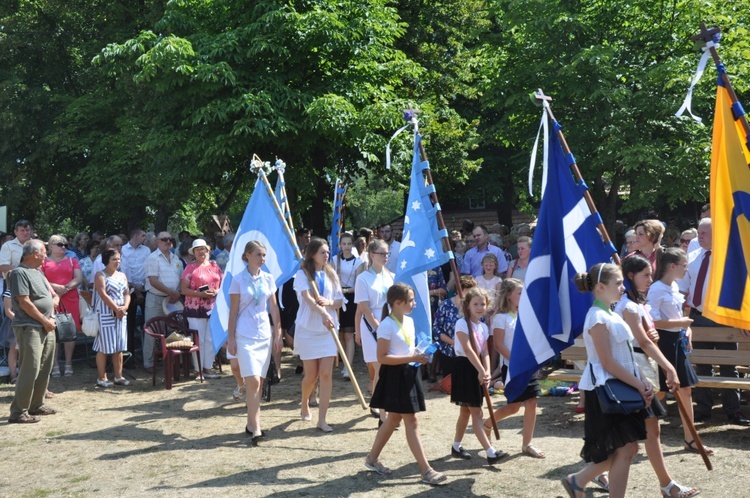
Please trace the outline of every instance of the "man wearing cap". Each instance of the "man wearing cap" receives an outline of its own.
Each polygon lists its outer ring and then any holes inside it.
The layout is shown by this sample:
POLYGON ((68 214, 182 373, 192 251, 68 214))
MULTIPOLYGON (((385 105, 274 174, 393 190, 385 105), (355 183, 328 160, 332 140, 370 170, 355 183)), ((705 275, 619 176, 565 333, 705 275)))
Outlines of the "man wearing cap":
POLYGON ((32 230, 31 224, 26 220, 18 220, 14 226, 14 233, 17 237, 2 245, 0 249, 0 274, 6 279, 6 274, 19 265, 22 259, 23 245, 31 238, 32 230))
MULTIPOLYGON (((165 315, 163 308, 165 300, 169 303, 175 303, 179 300, 181 295, 179 291, 180 279, 183 268, 178 256, 172 254, 171 250, 174 243, 174 239, 169 232, 160 232, 157 236, 157 249, 146 258, 145 265, 145 288, 147 292, 145 302, 144 316, 146 323, 152 318, 165 315)), ((154 357, 154 348, 155 342, 154 338, 146 334, 144 337, 143 352, 144 367, 149 373, 153 373, 154 357)))
POLYGON ((38 240, 29 240, 22 246, 22 260, 10 275, 10 289, 14 315, 13 326, 19 350, 20 367, 11 408, 9 423, 34 423, 39 421, 38 415, 53 415, 56 411, 43 405, 53 363, 56 322, 54 316, 54 307, 57 303, 50 285, 44 275, 39 269, 45 260, 46 252, 44 244, 38 240))
POLYGON ((137 309, 140 307, 145 318, 145 282, 146 278, 145 271, 145 262, 151 252, 144 244, 146 236, 145 231, 140 228, 135 228, 130 233, 130 237, 129 242, 122 247, 121 261, 120 270, 126 275, 131 292, 131 299, 127 315, 128 343, 128 351, 134 352, 134 344, 135 330, 137 326, 137 309))

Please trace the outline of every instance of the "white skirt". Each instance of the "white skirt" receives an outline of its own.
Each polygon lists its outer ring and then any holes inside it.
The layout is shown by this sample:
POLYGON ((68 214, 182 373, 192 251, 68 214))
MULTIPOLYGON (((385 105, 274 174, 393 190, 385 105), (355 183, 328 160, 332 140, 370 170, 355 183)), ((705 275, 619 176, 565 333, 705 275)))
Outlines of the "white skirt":
POLYGON ((244 339, 237 339, 237 353, 236 357, 239 364, 241 376, 246 377, 253 376, 265 378, 270 364, 271 356, 271 337, 267 337, 269 338, 252 340, 244 339))
POLYGON ((311 360, 337 356, 338 352, 334 339, 329 331, 314 331, 304 328, 297 323, 294 337, 295 349, 302 360, 311 360))
POLYGON ((362 317, 360 324, 360 330, 362 350, 365 363, 377 363, 377 340, 365 323, 365 319, 362 317))

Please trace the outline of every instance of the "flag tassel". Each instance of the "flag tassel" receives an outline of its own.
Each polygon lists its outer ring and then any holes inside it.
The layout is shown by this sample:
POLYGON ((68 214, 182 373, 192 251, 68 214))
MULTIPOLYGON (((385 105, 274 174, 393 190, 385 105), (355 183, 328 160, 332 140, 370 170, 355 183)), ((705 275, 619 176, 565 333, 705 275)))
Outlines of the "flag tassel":
MULTIPOLYGON (((700 23, 700 33, 690 38, 695 41, 702 40, 706 42, 706 46, 713 59, 715 64, 719 70, 719 78, 721 85, 725 87, 729 94, 733 108, 742 108, 741 104, 733 87, 716 48, 716 43, 711 43, 715 36, 720 36, 721 32, 719 28, 715 27, 708 29, 704 23, 700 23)), ((750 151, 750 125, 745 114, 741 113, 739 116, 735 116, 735 119, 739 119, 742 125, 748 140, 745 145, 750 151)), ((750 169, 750 164, 747 165, 750 169)))

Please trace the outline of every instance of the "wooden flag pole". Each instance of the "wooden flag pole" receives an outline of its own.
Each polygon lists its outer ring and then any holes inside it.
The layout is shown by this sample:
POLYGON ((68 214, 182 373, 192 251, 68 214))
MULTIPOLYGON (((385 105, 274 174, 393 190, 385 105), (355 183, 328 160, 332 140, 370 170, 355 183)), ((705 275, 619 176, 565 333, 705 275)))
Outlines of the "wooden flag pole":
MULTIPOLYGON (((262 162, 254 155, 251 167, 255 166, 258 170, 258 175, 263 182, 267 192, 273 203, 276 208, 276 213, 284 226, 287 237, 293 245, 297 258, 302 260, 302 256, 296 242, 294 235, 286 221, 265 173, 262 162)), ((338 333, 332 328, 328 330, 332 335, 338 351, 343 359, 346 368, 350 375, 350 379, 361 405, 363 409, 367 410, 367 405, 360 389, 353 371, 338 337, 338 333)), ((314 299, 319 297, 316 287, 311 282, 310 286, 314 299)))
MULTIPOLYGON (((551 110, 549 103, 552 99, 544 94, 541 88, 535 94, 536 99, 540 100, 547 115, 552 122, 557 122, 551 110)), ((583 194, 588 207, 592 214, 599 213, 588 189, 586 189, 583 194)), ((556 132, 564 153, 567 155, 571 154, 571 150, 561 129, 556 132)), ((597 227, 605 243, 613 243, 604 224, 601 220, 597 227)), ((584 181, 576 162, 573 162, 570 166, 571 171, 577 182, 584 181)), ((618 253, 614 252, 612 256, 618 266, 621 264, 620 258, 618 253)))
MULTIPOLYGON (((343 347, 338 336, 338 332, 332 327, 328 329, 332 336, 336 345, 339 354, 350 377, 351 384, 353 385, 355 392, 361 405, 364 410, 368 410, 368 406, 364 398, 353 370, 343 347)), ((320 297, 316 284, 308 275, 309 289, 312 296, 315 301, 320 297)))
MULTIPOLYGON (((686 422, 689 431, 693 437, 697 448, 707 466, 708 470, 712 470, 712 466, 698 433, 688 414, 687 409, 678 391, 675 391, 674 394, 678 404, 679 411, 681 412, 683 421, 686 422)), ((553 122, 556 121, 549 105, 550 97, 545 95, 540 88, 534 97, 541 100, 546 113, 553 122)), ((592 213, 598 212, 590 193, 587 189, 584 194, 587 204, 592 213)), ((570 149, 561 130, 557 131, 563 150, 566 155, 571 153, 570 149)), ((598 228, 605 242, 612 242, 605 227, 601 221, 598 226, 598 228)), ((570 167, 577 181, 583 180, 577 165, 574 161, 570 167)), ((618 266, 622 264, 619 255, 616 251, 612 256, 618 266)), ((705 29, 705 25, 701 26, 705 29)))
MULTIPOLYGON (((496 440, 500 440, 500 435, 496 419, 494 413, 492 400, 487 386, 482 385, 483 394, 488 407, 490 419, 493 427, 496 440)), ((455 259, 451 256, 450 263, 456 284, 456 291, 459 299, 463 300, 463 291, 461 287, 459 271, 456 264, 455 259)), ((472 330, 471 321, 469 317, 465 317, 469 331, 469 338, 471 346, 479 358, 481 358, 481 351, 479 351, 472 330)), ((420 111, 413 109, 405 110, 405 115, 411 116, 411 120, 415 126, 415 136, 418 132, 416 114, 420 111)), ((445 230, 446 226, 440 209, 437 209, 436 216, 439 231, 445 230)), ((446 235, 441 238, 444 252, 451 252, 450 242, 446 235)), ((422 161, 428 161, 428 159, 422 142, 420 139, 419 148, 422 161)), ((430 199, 433 205, 440 207, 435 189, 430 194, 430 199)), ((427 185, 431 187, 434 183, 431 173, 431 169, 426 168, 427 185)))

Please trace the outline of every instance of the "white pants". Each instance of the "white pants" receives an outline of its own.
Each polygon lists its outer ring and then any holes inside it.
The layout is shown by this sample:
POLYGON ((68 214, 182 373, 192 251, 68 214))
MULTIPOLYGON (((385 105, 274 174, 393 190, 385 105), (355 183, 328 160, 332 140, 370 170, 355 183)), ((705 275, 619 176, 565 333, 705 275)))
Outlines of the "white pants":
MULTIPOLYGON (((209 318, 196 318, 188 317, 187 320, 190 328, 195 330, 198 332, 202 367, 205 370, 212 370, 215 354, 212 341, 212 335, 210 331, 209 322, 209 318)), ((193 354, 193 366, 197 372, 198 370, 197 359, 195 354, 193 354)))

